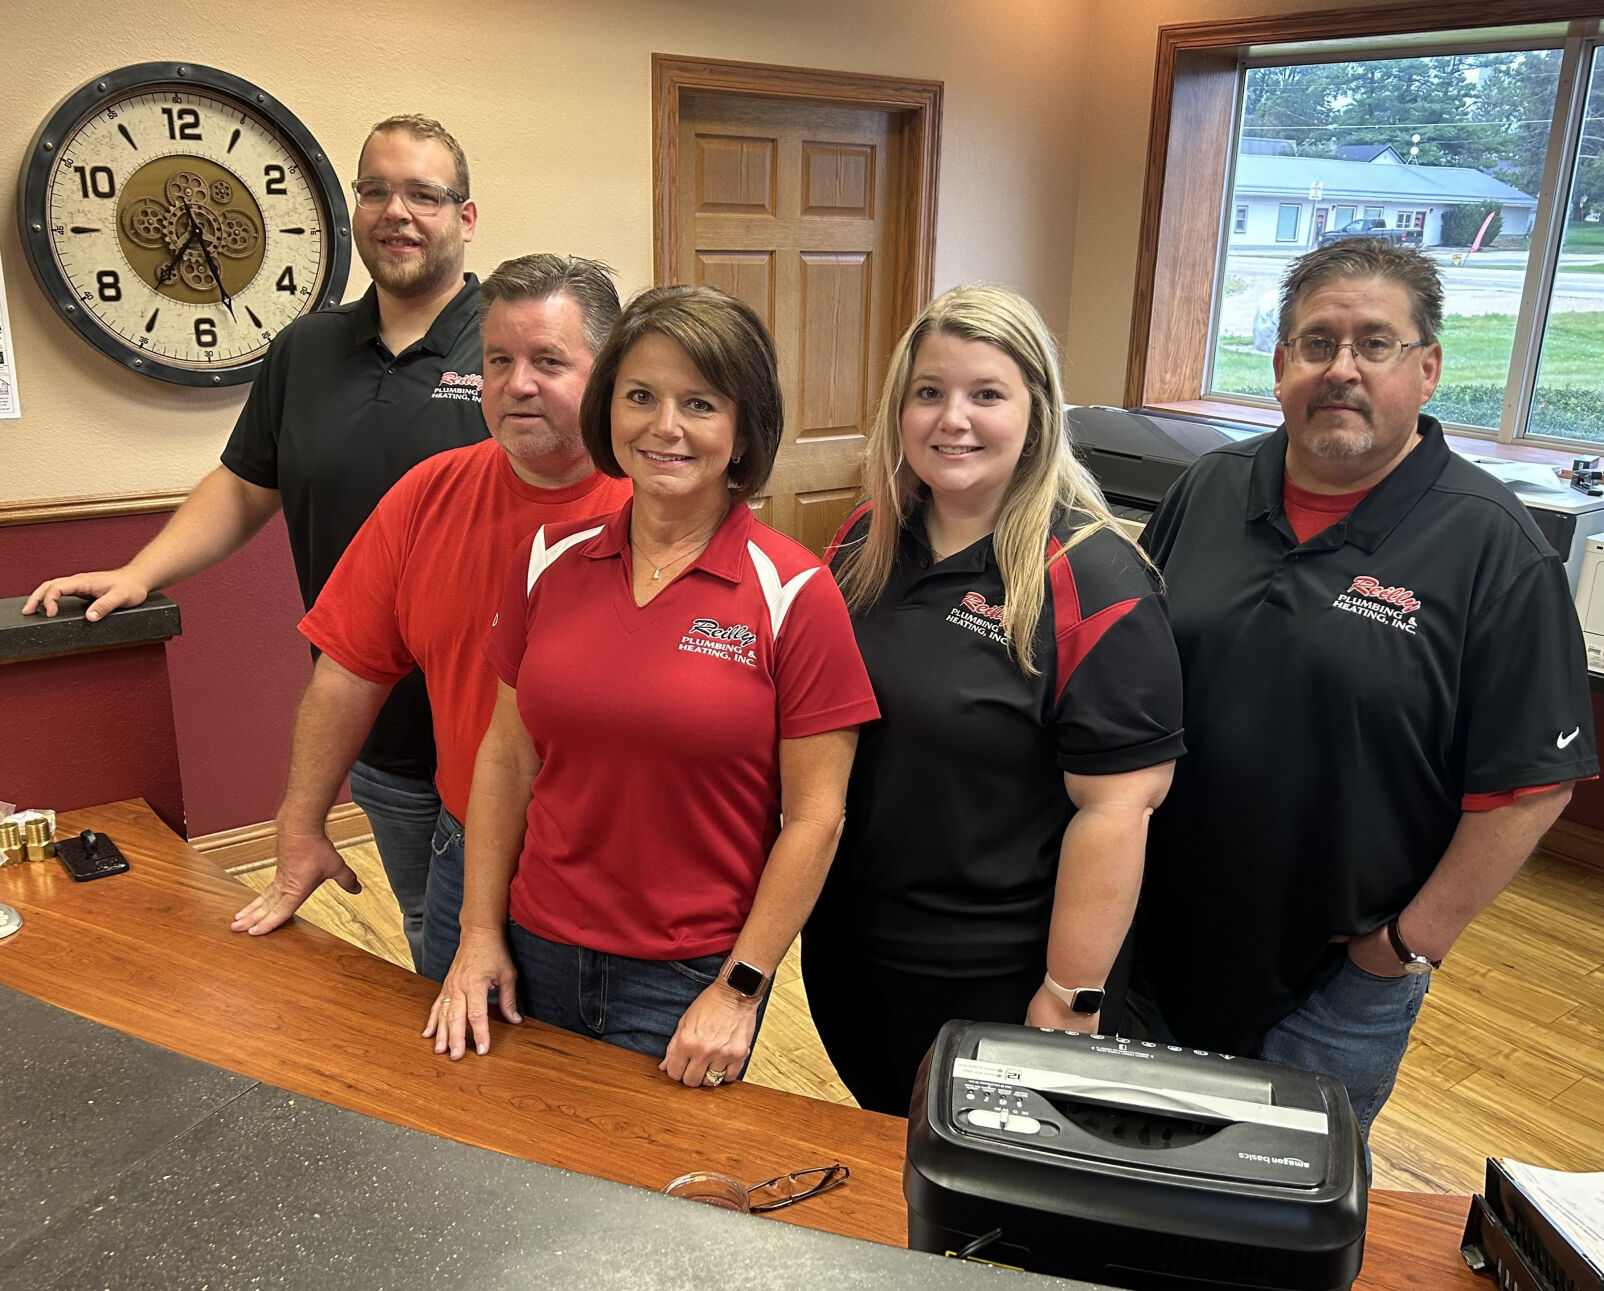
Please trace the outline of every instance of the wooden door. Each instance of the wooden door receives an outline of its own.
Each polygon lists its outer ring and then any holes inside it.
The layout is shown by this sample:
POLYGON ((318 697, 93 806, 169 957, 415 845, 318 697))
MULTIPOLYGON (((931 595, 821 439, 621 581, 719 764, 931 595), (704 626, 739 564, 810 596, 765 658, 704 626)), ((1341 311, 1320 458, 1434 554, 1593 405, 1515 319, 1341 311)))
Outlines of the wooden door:
POLYGON ((896 126, 890 111, 720 94, 687 93, 680 102, 676 203, 680 279, 719 287, 747 302, 768 325, 776 341, 786 417, 783 445, 766 493, 753 503, 761 519, 820 553, 859 494, 861 456, 891 344, 909 318, 897 316, 892 297, 893 156, 896 126))

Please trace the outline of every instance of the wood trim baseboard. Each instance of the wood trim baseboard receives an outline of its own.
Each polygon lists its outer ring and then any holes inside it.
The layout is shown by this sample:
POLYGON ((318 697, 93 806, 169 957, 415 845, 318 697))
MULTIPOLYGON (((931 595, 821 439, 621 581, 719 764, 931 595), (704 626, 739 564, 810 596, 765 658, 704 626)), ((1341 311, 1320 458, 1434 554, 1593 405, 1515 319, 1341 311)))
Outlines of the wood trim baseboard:
POLYGON ((1561 817, 1545 834, 1539 845, 1539 849, 1573 862, 1604 876, 1604 831, 1561 817))
POLYGON ((144 493, 97 496, 85 496, 0 503, 0 527, 7 526, 104 518, 174 511, 184 500, 188 493, 144 493))
MULTIPOLYGON (((276 830, 272 820, 200 836, 189 840, 190 846, 207 856, 227 872, 236 874, 272 866, 276 859, 276 830)), ((337 848, 368 841, 372 836, 370 824, 361 809, 354 803, 337 804, 328 814, 326 828, 329 838, 337 848)))

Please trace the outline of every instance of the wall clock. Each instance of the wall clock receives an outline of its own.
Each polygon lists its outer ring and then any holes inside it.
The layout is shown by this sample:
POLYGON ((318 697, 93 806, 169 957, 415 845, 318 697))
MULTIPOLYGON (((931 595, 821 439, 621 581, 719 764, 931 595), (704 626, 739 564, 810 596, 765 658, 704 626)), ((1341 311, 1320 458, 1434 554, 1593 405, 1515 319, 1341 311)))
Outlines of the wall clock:
POLYGON ((295 116, 268 94, 239 77, 195 64, 144 63, 99 76, 67 97, 43 122, 27 151, 18 192, 22 241, 39 284, 67 321, 96 348, 139 373, 186 386, 219 386, 251 381, 273 336, 303 313, 340 302, 351 262, 349 220, 339 181, 322 148, 295 116))

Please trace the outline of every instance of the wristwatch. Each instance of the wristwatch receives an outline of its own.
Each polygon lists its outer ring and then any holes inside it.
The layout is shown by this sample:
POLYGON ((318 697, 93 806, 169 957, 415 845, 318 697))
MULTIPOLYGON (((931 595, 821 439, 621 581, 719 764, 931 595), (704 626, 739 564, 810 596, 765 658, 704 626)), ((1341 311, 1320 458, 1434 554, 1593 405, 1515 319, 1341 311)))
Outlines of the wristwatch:
POLYGON ((1389 941, 1406 974, 1420 975, 1441 967, 1441 960, 1432 960, 1411 950, 1403 940, 1399 928, 1399 920, 1396 915, 1386 926, 1389 941))
POLYGON ((761 994, 767 982, 767 975, 750 963, 732 958, 726 964, 721 973, 721 980, 740 995, 750 999, 755 998, 761 994))
POLYGON ((1073 1013, 1087 1016, 1098 1013, 1102 1007, 1105 996, 1105 989, 1087 987, 1067 988, 1057 983, 1049 973, 1044 977, 1044 985, 1049 992, 1066 1004, 1073 1013))

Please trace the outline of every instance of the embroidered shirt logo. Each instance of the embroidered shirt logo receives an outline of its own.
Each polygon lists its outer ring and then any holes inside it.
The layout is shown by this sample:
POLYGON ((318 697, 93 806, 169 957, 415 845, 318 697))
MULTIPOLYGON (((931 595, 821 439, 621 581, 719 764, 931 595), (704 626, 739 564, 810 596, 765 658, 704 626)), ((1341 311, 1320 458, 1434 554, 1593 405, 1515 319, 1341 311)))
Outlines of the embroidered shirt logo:
POLYGON ((1004 604, 990 605, 982 593, 972 590, 964 594, 959 603, 947 615, 946 622, 962 627, 993 642, 1006 645, 1006 636, 1002 628, 1006 612, 1004 604))
POLYGON ((721 625, 713 618, 699 617, 694 619, 690 628, 677 646, 680 651, 718 658, 752 668, 756 667, 756 635, 746 624, 721 625))
POLYGON ((461 401, 480 402, 483 379, 482 374, 447 371, 441 374, 440 383, 430 396, 435 399, 452 399, 461 401))
POLYGON ((1422 608, 1422 603, 1411 589, 1400 586, 1384 586, 1374 577, 1362 575, 1354 578, 1346 591, 1338 595, 1332 607, 1399 629, 1413 635, 1418 631, 1414 612, 1422 608))

